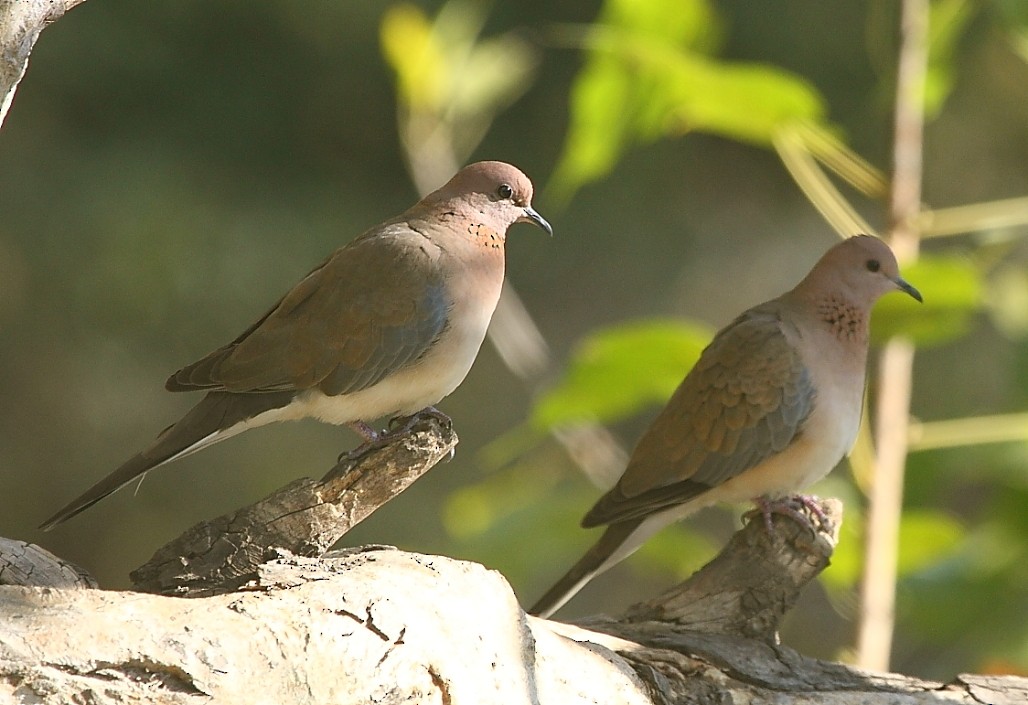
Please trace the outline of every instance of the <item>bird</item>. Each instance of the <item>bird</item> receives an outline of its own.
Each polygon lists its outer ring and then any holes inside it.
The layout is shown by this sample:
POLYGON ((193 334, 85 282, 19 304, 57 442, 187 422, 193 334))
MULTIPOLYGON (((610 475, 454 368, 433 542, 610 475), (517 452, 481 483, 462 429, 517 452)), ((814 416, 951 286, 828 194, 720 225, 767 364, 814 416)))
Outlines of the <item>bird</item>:
POLYGON ((577 563, 528 610, 532 614, 548 618, 591 579, 629 556, 661 528, 712 504, 754 501, 770 527, 769 513, 797 513, 787 496, 826 476, 852 447, 860 424, 865 384, 871 306, 884 294, 898 289, 922 303, 922 295, 901 277, 894 253, 878 237, 859 235, 845 239, 828 250, 794 289, 745 311, 716 334, 650 426, 639 439, 619 480, 587 513, 581 523, 584 528, 607 526, 605 532, 577 563))
POLYGON ((533 185, 527 176, 511 164, 487 160, 463 167, 450 181, 402 213, 368 230, 337 250, 299 282, 266 313, 234 340, 171 375, 164 386, 171 392, 206 391, 206 395, 178 421, 162 431, 152 443, 44 522, 40 528, 48 530, 71 518, 144 473, 250 429, 274 422, 309 418, 353 428, 368 446, 385 438, 368 423, 385 416, 412 417, 424 411, 449 420, 433 406, 462 383, 478 353, 499 298, 505 270, 505 244, 508 228, 516 223, 531 223, 552 235, 552 226, 532 207, 533 185))

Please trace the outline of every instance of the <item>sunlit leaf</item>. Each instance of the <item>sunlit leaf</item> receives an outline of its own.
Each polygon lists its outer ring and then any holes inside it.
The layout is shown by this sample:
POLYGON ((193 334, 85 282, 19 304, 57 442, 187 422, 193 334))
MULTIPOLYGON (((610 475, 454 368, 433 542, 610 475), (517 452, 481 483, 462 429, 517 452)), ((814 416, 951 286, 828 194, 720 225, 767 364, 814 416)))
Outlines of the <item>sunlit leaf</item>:
POLYGON ((384 13, 380 28, 380 39, 385 56, 396 73, 399 85, 398 90, 402 101, 414 107, 424 107, 437 105, 445 91, 445 60, 440 49, 433 39, 431 24, 421 9, 413 5, 403 3, 392 6, 384 13))
POLYGON ((382 52, 397 76, 399 103, 407 109, 408 128, 407 137, 413 149, 428 149, 443 139, 457 153, 469 152, 480 140, 496 113, 514 102, 527 88, 538 62, 537 52, 526 40, 513 32, 485 39, 479 37, 486 20, 485 5, 475 0, 448 0, 432 20, 418 8, 406 3, 395 4, 384 13, 380 28, 382 52))
POLYGON ((608 422, 631 415, 649 404, 662 404, 682 380, 712 336, 713 330, 704 325, 674 320, 652 320, 602 329, 593 333, 580 344, 573 354, 564 378, 553 388, 543 395, 533 411, 532 423, 543 428, 589 419, 608 422))
POLYGON ((702 131, 769 147, 776 131, 795 120, 822 121, 826 103, 810 84, 791 73, 769 65, 722 63, 709 56, 716 19, 705 3, 670 0, 643 3, 609 0, 597 21, 580 42, 588 49, 588 59, 571 92, 571 125, 554 181, 559 193, 566 199, 579 187, 608 173, 628 146, 691 131, 702 131))
POLYGON ((964 335, 969 328, 974 314, 982 309, 984 303, 982 273, 972 261, 962 257, 945 255, 924 255, 917 263, 904 267, 903 276, 923 294, 924 303, 920 304, 902 293, 888 294, 876 305, 872 318, 872 338, 879 343, 894 335, 902 335, 910 338, 919 345, 941 344, 964 335))
POLYGON ((769 66, 754 64, 724 64, 701 58, 682 57, 676 66, 669 67, 670 83, 667 130, 686 129, 704 131, 770 148, 775 131, 793 121, 818 121, 824 116, 825 108, 823 100, 810 84, 789 72, 769 66))

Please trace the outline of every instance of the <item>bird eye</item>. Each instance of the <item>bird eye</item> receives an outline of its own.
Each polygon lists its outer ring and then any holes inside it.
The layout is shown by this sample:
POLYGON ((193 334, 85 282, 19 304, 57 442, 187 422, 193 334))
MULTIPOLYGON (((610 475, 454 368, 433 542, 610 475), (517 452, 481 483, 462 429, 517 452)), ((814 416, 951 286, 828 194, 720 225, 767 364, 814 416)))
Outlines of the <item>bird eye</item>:
POLYGON ((866 263, 866 268, 871 272, 878 272, 880 268, 880 262, 875 259, 869 259, 866 263))
POLYGON ((509 184, 503 183, 498 187, 497 192, 498 196, 502 199, 510 199, 513 195, 513 189, 509 184))

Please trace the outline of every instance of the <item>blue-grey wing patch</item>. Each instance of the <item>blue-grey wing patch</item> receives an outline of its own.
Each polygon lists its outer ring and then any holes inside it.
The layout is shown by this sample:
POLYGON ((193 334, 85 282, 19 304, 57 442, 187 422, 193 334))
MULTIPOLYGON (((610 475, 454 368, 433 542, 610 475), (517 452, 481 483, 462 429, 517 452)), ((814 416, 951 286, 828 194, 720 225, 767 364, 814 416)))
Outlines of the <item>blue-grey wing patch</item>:
POLYGON ((816 401, 811 374, 787 339, 773 310, 760 306, 745 313, 718 334, 636 446, 625 473, 614 488, 600 499, 582 523, 589 526, 636 518, 691 499, 757 465, 787 447, 797 438, 816 401))

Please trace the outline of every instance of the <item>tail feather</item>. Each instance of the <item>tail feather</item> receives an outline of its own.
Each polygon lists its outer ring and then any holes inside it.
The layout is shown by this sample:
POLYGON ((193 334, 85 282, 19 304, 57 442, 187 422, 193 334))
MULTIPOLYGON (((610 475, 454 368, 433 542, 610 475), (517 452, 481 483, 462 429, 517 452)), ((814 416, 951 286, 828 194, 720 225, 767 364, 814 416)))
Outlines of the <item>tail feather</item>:
POLYGON ((568 601, 594 577, 621 561, 637 549, 649 535, 634 536, 646 519, 638 518, 610 525, 599 539, 574 566, 529 609, 528 613, 544 618, 548 618, 568 601))
POLYGON ((294 396, 292 392, 265 394, 235 394, 223 392, 211 392, 179 421, 163 431, 150 447, 132 457, 44 522, 40 527, 47 531, 80 513, 148 471, 168 462, 225 439, 249 427, 244 424, 261 413, 289 405, 294 396))

